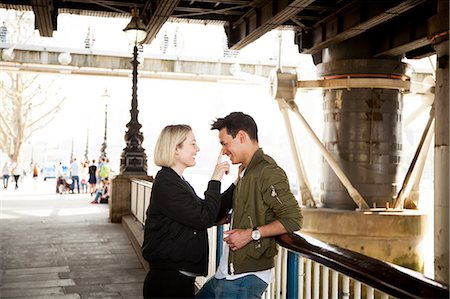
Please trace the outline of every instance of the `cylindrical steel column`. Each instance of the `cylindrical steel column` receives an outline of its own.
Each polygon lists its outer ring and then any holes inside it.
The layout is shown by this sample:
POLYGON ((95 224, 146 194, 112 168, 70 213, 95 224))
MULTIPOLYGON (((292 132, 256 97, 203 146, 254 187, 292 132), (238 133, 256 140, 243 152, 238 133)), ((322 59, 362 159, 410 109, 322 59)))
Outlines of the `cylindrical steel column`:
MULTIPOLYGON (((401 116, 403 101, 403 96, 400 91, 388 89, 349 89, 325 90, 323 107, 324 111, 324 131, 323 141, 326 147, 334 156, 352 183, 365 199, 369 206, 385 207, 387 203, 392 204, 392 197, 396 195, 397 172, 402 148, 402 129, 401 116)), ((326 79, 351 77, 382 78, 404 78, 408 65, 397 60, 373 59, 346 59, 326 62, 318 65, 318 74, 326 79)), ((341 183, 325 161, 322 167, 321 198, 324 207, 340 209, 355 209, 356 206, 341 183)))
POLYGON ((449 204, 450 188, 449 180, 450 176, 449 149, 450 134, 449 127, 450 124, 449 119, 449 54, 449 1, 438 1, 438 14, 429 19, 429 36, 436 52, 437 57, 435 99, 434 103, 435 107, 435 148, 434 179, 435 185, 434 189, 435 193, 434 206, 434 247, 435 279, 445 284, 449 285, 449 204))

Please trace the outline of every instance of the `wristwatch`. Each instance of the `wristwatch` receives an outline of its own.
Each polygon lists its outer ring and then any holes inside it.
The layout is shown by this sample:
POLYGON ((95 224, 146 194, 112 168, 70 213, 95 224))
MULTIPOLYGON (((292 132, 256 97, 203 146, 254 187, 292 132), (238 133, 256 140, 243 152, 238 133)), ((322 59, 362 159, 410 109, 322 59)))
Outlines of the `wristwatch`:
POLYGON ((257 227, 253 227, 252 230, 251 236, 253 240, 257 241, 261 239, 261 234, 257 227))

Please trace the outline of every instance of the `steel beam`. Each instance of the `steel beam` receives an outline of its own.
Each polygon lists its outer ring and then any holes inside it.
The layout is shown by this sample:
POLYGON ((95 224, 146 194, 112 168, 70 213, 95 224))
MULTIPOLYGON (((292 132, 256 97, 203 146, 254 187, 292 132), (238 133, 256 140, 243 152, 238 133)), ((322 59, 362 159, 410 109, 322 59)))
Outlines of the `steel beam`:
POLYGON ((234 50, 242 49, 242 48, 256 40, 266 33, 282 25, 287 21, 294 17, 297 13, 304 9, 309 5, 315 1, 313 0, 296 0, 291 2, 274 0, 272 1, 263 2, 264 4, 251 10, 247 13, 239 20, 233 23, 230 21, 226 29, 230 48, 234 50))
POLYGON ((31 4, 35 15, 35 28, 38 29, 41 36, 49 37, 53 37, 53 30, 57 30, 57 17, 58 13, 57 9, 53 6, 53 1, 49 0, 31 0, 31 4))
POLYGON ((356 6, 349 8, 334 15, 326 20, 315 25, 311 33, 302 34, 306 39, 301 43, 308 49, 298 49, 304 54, 314 54, 331 45, 344 41, 361 34, 381 24, 393 19, 425 2, 425 0, 407 0, 389 9, 381 9, 377 6, 381 5, 376 2, 366 2, 355 4, 356 6), (373 11, 380 12, 367 19, 366 16, 370 16, 373 11))
POLYGON ((144 11, 143 10, 143 14, 147 15, 148 21, 144 19, 144 23, 146 23, 147 36, 143 43, 150 43, 154 39, 161 28, 164 24, 169 18, 172 14, 174 10, 179 4, 180 0, 171 0, 159 1, 158 5, 153 10, 149 0, 145 6, 148 10, 144 11))

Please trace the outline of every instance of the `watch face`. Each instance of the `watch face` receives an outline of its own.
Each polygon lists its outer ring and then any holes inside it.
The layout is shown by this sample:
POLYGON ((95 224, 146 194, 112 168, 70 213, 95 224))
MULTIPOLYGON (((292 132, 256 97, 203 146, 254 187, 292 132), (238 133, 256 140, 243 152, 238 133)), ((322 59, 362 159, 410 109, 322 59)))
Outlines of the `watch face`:
POLYGON ((252 235, 251 235, 253 240, 259 240, 261 238, 260 231, 258 230, 254 230, 253 232, 252 230, 252 235))

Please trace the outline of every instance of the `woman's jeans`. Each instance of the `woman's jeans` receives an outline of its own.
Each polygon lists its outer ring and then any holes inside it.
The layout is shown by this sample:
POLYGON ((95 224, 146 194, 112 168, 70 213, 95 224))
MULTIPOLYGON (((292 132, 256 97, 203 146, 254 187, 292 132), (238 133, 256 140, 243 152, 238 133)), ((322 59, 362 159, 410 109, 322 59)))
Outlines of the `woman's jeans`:
POLYGON ((185 299, 190 298, 194 298, 195 290, 195 277, 190 277, 182 274, 177 270, 154 269, 150 269, 144 281, 143 294, 143 298, 181 298, 185 299))
POLYGON ((8 186, 9 177, 11 176, 8 175, 3 175, 3 185, 5 190, 8 186))
POLYGON ((255 299, 260 299, 266 289, 269 285, 255 275, 248 275, 241 278, 235 280, 217 279, 213 277, 205 283, 196 295, 196 298, 213 298, 242 299, 254 298, 255 299))

